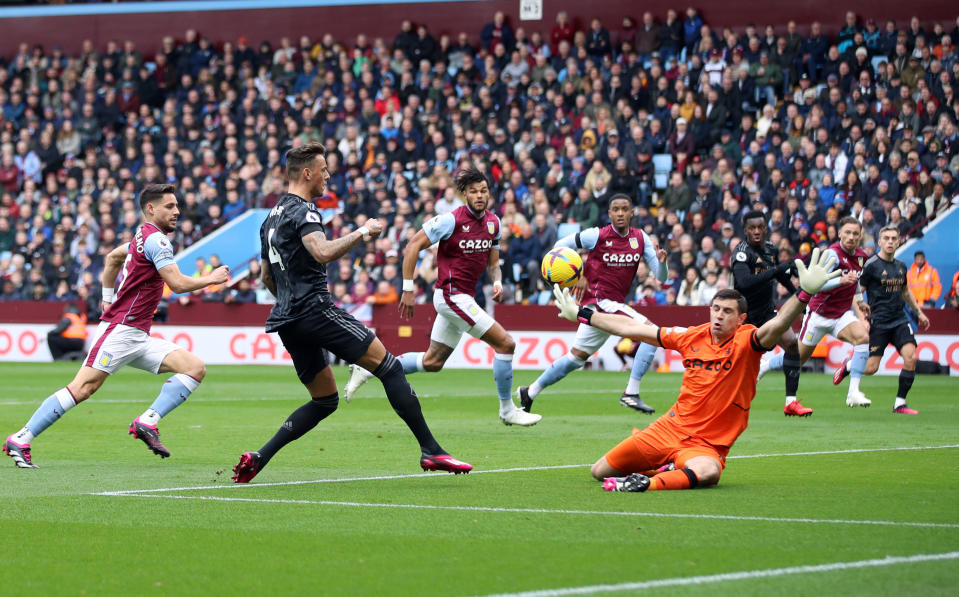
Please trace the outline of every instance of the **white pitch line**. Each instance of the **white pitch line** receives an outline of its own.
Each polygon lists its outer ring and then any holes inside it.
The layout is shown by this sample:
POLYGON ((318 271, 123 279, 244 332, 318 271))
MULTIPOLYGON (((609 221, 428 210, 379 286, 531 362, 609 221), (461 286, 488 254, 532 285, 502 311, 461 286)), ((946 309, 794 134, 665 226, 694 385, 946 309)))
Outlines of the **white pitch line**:
POLYGON ((669 578, 647 581, 562 588, 510 593, 494 594, 486 597, 559 597, 597 593, 632 591, 678 586, 702 585, 734 581, 779 577, 791 575, 819 573, 868 568, 942 561, 959 559, 959 551, 934 554, 921 554, 910 556, 888 556, 883 558, 815 565, 794 566, 774 569, 756 570, 677 578, 669 578))
MULTIPOLYGON (((220 489, 290 486, 329 483, 391 480, 413 478, 445 478, 445 476, 426 473, 409 474, 306 480, 249 484, 233 484, 194 486, 123 490, 91 493, 90 495, 115 496, 149 493, 161 493, 181 491, 196 491, 220 489)), ((868 448, 826 451, 787 453, 777 453, 731 456, 726 459, 771 458, 816 455, 829 455, 908 450, 930 450, 959 448, 959 443, 935 446, 868 448)), ((569 464, 561 465, 480 470, 474 470, 471 474, 482 474, 537 471, 588 467, 588 464, 569 464)))
POLYGON ((890 451, 924 450, 937 449, 946 449, 959 448, 959 444, 948 444, 950 445, 930 446, 895 447, 879 448, 873 448, 851 449, 832 451, 815 451, 777 454, 758 454, 729 456, 726 460, 737 459, 744 459, 774 457, 808 456, 819 455, 851 454, 860 453, 890 451))
POLYGON ((236 497, 141 494, 121 494, 125 497, 211 501, 309 505, 369 508, 388 508, 418 510, 481 512, 500 513, 590 516, 636 517, 723 520, 786 523, 856 525, 958 529, 959 523, 933 523, 902 521, 826 519, 723 515, 674 513, 560 509, 440 505, 432 504, 406 504, 297 499, 245 498, 236 497))
MULTIPOLYGON (((391 480, 413 478, 447 478, 447 475, 424 472, 422 473, 375 476, 344 478, 339 478, 248 484, 242 484, 216 485, 128 490, 113 491, 93 493, 89 495, 112 496, 120 496, 180 491, 193 491, 236 488, 245 487, 264 487, 287 486, 329 483, 339 483, 361 481, 370 481, 391 480)), ((560 465, 537 467, 522 467, 473 471, 472 474, 482 474, 516 472, 579 468, 589 466, 584 464, 575 464, 573 465, 560 465)))

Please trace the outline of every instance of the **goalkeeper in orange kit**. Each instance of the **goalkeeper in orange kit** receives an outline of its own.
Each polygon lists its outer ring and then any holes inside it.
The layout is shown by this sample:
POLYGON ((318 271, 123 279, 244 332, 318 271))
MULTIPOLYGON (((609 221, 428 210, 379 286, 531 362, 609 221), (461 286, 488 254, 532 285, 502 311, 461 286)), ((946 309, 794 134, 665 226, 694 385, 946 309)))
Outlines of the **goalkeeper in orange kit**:
POLYGON ((808 268, 797 260, 801 290, 786 302, 775 317, 758 328, 746 323, 746 300, 738 291, 727 289, 719 291, 710 303, 710 322, 690 328, 661 328, 620 315, 600 313, 578 306, 567 289, 553 288, 560 317, 588 324, 602 330, 677 351, 682 356, 685 370, 677 402, 666 412, 645 429, 638 429, 593 464, 591 473, 607 491, 641 491, 671 489, 686 489, 717 484, 730 448, 747 426, 750 405, 754 397, 761 355, 775 346, 781 336, 801 314, 807 302, 830 279, 841 275, 840 271, 829 272, 835 259, 814 249, 808 268), (672 468, 656 474, 649 472, 672 468))

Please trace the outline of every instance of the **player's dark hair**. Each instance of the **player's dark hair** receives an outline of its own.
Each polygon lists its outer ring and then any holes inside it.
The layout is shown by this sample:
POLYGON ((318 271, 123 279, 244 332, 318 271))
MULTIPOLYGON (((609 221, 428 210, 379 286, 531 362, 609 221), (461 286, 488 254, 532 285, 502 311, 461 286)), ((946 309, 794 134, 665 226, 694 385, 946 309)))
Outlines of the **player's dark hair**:
POLYGON ((146 205, 160 200, 167 194, 175 194, 177 188, 172 184, 152 184, 147 186, 140 192, 139 203, 141 210, 145 210, 146 205))
POLYGON ((326 149, 320 142, 311 142, 289 150, 285 154, 286 164, 286 170, 288 181, 298 180, 303 169, 309 167, 313 163, 317 156, 326 156, 326 149))
POLYGON ((880 237, 883 232, 892 231, 896 232, 897 236, 900 235, 900 230, 898 225, 892 223, 888 223, 879 229, 879 233, 880 237))
POLYGON ((481 171, 474 167, 470 166, 459 171, 454 178, 454 185, 457 191, 460 195, 464 195, 468 187, 473 184, 484 182, 489 186, 489 182, 486 176, 481 171))
POLYGON ((754 210, 747 211, 742 218, 742 224, 744 229, 748 220, 757 218, 763 220, 764 223, 766 219, 765 213, 756 209, 752 209, 754 210))
POLYGON ((610 197, 608 204, 608 208, 612 206, 613 201, 621 199, 627 200, 632 207, 633 203, 633 199, 628 195, 624 193, 616 193, 610 197))
POLYGON ((839 229, 848 224, 855 224, 861 228, 862 226, 861 222, 857 218, 853 216, 845 216, 839 220, 838 225, 839 229))
POLYGON ((718 291, 714 296, 710 304, 710 305, 717 300, 736 300, 740 315, 747 312, 747 302, 745 297, 738 291, 734 289, 725 288, 718 291))

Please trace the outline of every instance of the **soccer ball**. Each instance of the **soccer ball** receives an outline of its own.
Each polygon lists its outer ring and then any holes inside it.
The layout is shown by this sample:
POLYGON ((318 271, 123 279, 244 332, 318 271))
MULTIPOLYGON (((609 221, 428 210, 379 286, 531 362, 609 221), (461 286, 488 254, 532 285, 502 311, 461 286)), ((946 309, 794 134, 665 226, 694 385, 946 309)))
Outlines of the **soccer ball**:
POLYGON ((557 284, 564 288, 568 288, 574 286, 582 275, 583 263, 579 254, 571 248, 561 247, 549 251, 544 257, 541 264, 541 273, 543 277, 550 285, 557 284))

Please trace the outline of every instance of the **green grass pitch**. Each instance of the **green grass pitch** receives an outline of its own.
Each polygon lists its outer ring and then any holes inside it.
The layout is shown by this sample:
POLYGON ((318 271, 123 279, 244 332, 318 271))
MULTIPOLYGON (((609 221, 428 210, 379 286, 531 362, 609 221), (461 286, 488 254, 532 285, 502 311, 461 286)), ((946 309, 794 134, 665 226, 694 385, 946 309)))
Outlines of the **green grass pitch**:
MULTIPOLYGON (((233 486, 229 473, 241 452, 258 448, 306 396, 290 367, 211 367, 202 386, 190 400, 161 423, 162 438, 174 456, 161 460, 126 433, 129 422, 149 405, 163 380, 135 370, 121 372, 32 444, 38 470, 17 470, 5 456, 0 462, 0 525, 7 552, 0 570, 0 586, 4 595, 440 595, 632 593, 742 595, 955 595, 959 581, 959 382, 944 376, 918 376, 909 400, 920 416, 891 415, 896 377, 866 377, 862 389, 874 401, 871 409, 849 409, 827 375, 803 375, 799 394, 817 412, 806 420, 782 416, 782 376, 770 375, 760 383, 749 428, 737 442, 718 488, 641 494, 608 494, 588 476, 588 466, 636 426, 652 420, 618 405, 626 373, 576 372, 538 397, 534 408, 544 419, 533 428, 505 427, 499 421, 491 371, 448 371, 410 376, 435 435, 449 452, 477 467, 471 475, 420 472, 416 442, 391 409, 375 379, 311 433, 284 449, 250 486, 233 486)), ((66 364, 0 364, 0 431, 3 437, 20 428, 41 400, 71 379, 76 366, 66 364)), ((643 383, 643 397, 661 412, 674 401, 680 378, 677 374, 650 374, 643 383)), ((516 371, 514 385, 530 383, 537 372, 516 371)), ((346 369, 336 370, 341 389, 346 369)))

